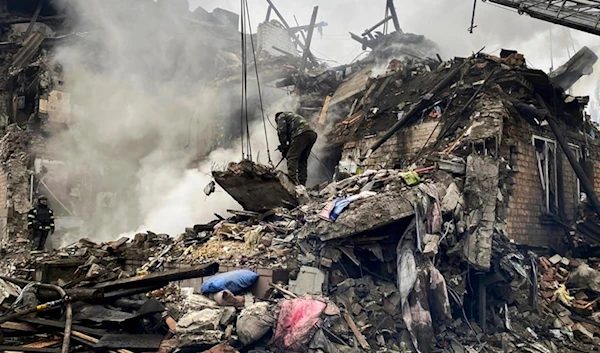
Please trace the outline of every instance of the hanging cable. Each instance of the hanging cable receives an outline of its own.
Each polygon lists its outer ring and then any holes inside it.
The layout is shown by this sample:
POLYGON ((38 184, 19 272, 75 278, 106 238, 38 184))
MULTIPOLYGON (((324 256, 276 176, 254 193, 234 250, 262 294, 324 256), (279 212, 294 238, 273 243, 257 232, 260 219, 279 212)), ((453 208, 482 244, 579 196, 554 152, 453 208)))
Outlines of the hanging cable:
POLYGON ((550 29, 550 57, 551 63, 550 72, 554 71, 554 67, 553 52, 553 39, 552 26, 550 29))
MULTIPOLYGON (((263 101, 261 88, 258 68, 256 55, 256 51, 252 35, 250 35, 252 52, 253 56, 255 70, 257 82, 258 93, 260 104, 262 118, 266 144, 268 160, 269 165, 273 165, 273 162, 271 158, 267 128, 263 101)), ((252 28, 249 9, 247 0, 241 0, 245 2, 248 19, 248 27, 252 28)))
POLYGON ((247 7, 245 0, 241 0, 241 45, 242 67, 242 87, 241 110, 242 155, 244 159, 252 160, 251 140, 250 135, 248 113, 248 96, 247 67, 247 38, 248 34, 246 32, 247 27, 246 23, 247 13, 247 7), (244 149, 244 138, 245 140, 245 152, 244 149))
POLYGON ((244 143, 244 98, 245 95, 243 82, 245 74, 244 69, 244 43, 245 39, 244 34, 244 26, 245 28, 244 19, 244 5, 242 0, 241 7, 240 22, 241 44, 242 69, 241 99, 240 102, 241 103, 240 110, 240 135, 241 141, 242 161, 246 158, 245 154, 244 143))

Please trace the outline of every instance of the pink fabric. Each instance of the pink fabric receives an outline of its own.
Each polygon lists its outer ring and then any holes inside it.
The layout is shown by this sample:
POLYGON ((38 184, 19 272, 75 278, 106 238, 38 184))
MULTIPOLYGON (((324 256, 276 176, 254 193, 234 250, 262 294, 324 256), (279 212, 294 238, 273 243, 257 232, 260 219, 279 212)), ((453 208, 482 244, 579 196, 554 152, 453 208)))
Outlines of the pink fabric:
POLYGON ((277 323, 275 328, 273 340, 274 346, 283 350, 293 352, 301 352, 305 350, 312 336, 322 323, 320 316, 326 307, 326 303, 316 300, 299 298, 291 300, 284 300, 281 305, 277 323))

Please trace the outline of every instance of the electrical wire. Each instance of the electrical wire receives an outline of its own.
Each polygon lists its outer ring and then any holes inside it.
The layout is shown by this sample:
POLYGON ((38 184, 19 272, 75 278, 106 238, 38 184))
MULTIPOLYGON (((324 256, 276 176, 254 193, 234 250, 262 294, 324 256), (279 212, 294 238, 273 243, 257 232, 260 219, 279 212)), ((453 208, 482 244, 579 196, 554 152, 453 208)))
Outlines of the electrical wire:
POLYGON ((240 143, 241 147, 242 159, 243 161, 245 158, 244 139, 244 127, 243 129, 244 121, 244 97, 245 95, 243 81, 245 76, 244 65, 245 61, 244 54, 244 43, 245 39, 244 34, 244 11, 243 0, 241 5, 240 22, 241 31, 240 29, 241 39, 241 45, 242 67, 242 78, 240 108, 240 136, 241 140, 240 143))

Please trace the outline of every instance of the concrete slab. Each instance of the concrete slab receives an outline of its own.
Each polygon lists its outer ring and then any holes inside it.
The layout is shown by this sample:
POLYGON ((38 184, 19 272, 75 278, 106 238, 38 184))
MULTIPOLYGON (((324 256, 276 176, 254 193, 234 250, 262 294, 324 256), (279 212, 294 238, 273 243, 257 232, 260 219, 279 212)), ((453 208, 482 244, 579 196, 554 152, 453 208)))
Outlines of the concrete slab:
POLYGON ((243 161, 236 164, 231 163, 225 171, 218 171, 212 172, 216 182, 240 204, 246 211, 264 212, 279 207, 294 207, 298 206, 298 201, 295 195, 295 185, 287 175, 280 171, 273 171, 267 166, 256 164, 250 161, 243 161))
POLYGON ((491 262, 492 241, 496 216, 496 207, 498 186, 499 166, 498 161, 490 157, 472 155, 467 158, 467 176, 465 184, 464 193, 467 202, 468 220, 468 234, 463 249, 465 257, 469 263, 477 269, 486 271, 490 269, 491 262))

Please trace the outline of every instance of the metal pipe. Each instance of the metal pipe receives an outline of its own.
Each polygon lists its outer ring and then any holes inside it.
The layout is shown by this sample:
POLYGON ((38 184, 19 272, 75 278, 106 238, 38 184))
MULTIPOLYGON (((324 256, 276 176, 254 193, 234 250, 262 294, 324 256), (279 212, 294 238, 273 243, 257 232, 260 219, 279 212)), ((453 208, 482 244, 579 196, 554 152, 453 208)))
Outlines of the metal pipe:
MULTIPOLYGON (((65 318, 65 326, 63 342, 61 353, 69 353, 70 341, 72 326, 72 307, 69 300, 65 300, 67 297, 66 292, 60 287, 55 285, 36 282, 34 282, 37 287, 56 291, 62 299, 44 304, 38 306, 32 309, 10 315, 0 318, 0 323, 35 312, 49 309, 64 303, 66 307, 65 318)), ((6 281, 19 285, 23 285, 23 283, 29 284, 30 282, 3 276, 1 278, 6 281)))

